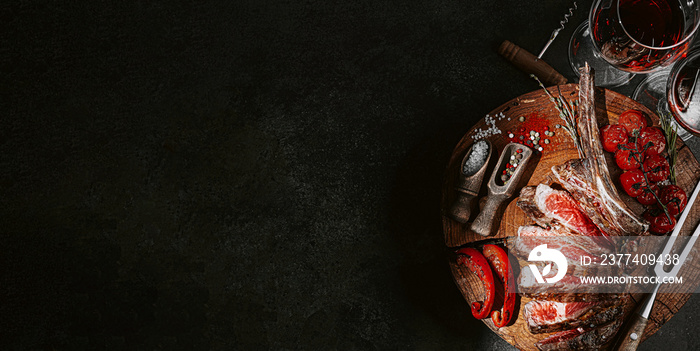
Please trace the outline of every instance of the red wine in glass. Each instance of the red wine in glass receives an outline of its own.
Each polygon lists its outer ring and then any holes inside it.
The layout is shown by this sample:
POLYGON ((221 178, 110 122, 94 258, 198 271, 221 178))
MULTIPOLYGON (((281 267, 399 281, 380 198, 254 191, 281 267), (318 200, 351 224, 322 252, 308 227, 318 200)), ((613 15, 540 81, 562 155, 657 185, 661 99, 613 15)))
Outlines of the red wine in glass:
POLYGON ((695 31, 696 26, 691 26, 689 30, 685 11, 679 0, 619 0, 615 1, 598 1, 599 7, 594 9, 591 14, 591 21, 592 37, 594 44, 604 59, 621 70, 638 73, 647 73, 672 62, 687 50, 689 43, 688 39, 695 31))

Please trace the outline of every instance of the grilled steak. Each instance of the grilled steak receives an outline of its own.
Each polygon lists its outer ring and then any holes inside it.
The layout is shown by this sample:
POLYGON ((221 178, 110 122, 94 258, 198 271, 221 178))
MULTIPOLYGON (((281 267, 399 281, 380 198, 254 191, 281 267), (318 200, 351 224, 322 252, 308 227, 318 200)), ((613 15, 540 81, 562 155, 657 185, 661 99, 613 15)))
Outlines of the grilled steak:
MULTIPOLYGON (((610 175, 603 151, 598 124, 595 112, 595 95, 594 74, 590 67, 587 65, 580 69, 579 94, 579 101, 577 127, 581 142, 580 156, 587 161, 589 167, 580 167, 578 178, 572 181, 575 183, 586 179, 586 196, 577 197, 586 206, 592 207, 586 212, 595 223, 609 235, 637 235, 648 231, 648 223, 633 213, 620 197, 610 175)), ((569 178, 557 176, 564 187, 581 184, 569 184, 569 178)))
MULTIPOLYGON (((581 71, 578 112, 576 127, 578 138, 574 137, 579 153, 579 157, 552 168, 554 178, 566 191, 555 189, 546 184, 522 188, 517 204, 536 225, 523 226, 519 228, 517 242, 512 252, 525 261, 534 248, 546 242, 549 249, 556 249, 566 257, 569 268, 563 278, 554 283, 538 283, 530 268, 539 270, 543 276, 554 273, 555 268, 546 261, 522 264, 518 282, 519 293, 523 296, 535 298, 524 306, 524 315, 531 333, 558 332, 534 344, 539 350, 597 350, 608 346, 621 326, 625 303, 630 294, 611 294, 601 293, 601 286, 580 283, 582 274, 590 276, 610 276, 608 270, 589 272, 590 266, 576 263, 581 256, 587 255, 593 260, 604 254, 615 253, 617 248, 609 236, 633 236, 647 233, 649 223, 638 217, 622 200, 612 180, 603 150, 595 110, 595 93, 594 74, 587 64, 581 71), (557 239, 546 239, 542 242, 543 236, 557 239)), ((634 249, 633 243, 624 243, 620 249, 634 249)))
POLYGON ((623 311, 623 305, 620 299, 610 299, 599 302, 563 302, 534 300, 527 303, 524 307, 524 315, 531 333, 546 333, 571 329, 579 327, 593 327, 604 324, 621 315, 623 311))
POLYGON ((597 262, 603 254, 615 253, 601 246, 591 237, 576 234, 564 227, 550 227, 547 229, 533 225, 528 226, 521 226, 518 230, 518 239, 515 243, 514 248, 514 253, 520 257, 526 260, 530 251, 540 244, 546 243, 550 249, 556 249, 563 253, 570 261, 579 262, 581 256, 588 256, 592 258, 592 262, 597 262))
MULTIPOLYGON (((585 294, 590 294, 600 291, 599 285, 589 284, 587 285, 581 284, 579 272, 576 271, 577 266, 569 265, 569 269, 562 279, 554 283, 538 283, 529 266, 522 269, 518 278, 518 292, 532 296, 539 296, 539 294, 562 294, 566 293, 585 294)), ((552 274, 556 274, 558 268, 552 268, 552 274)), ((539 267, 540 271, 542 271, 542 267, 539 267)))
POLYGON ((535 345, 540 351, 561 350, 599 350, 612 341, 622 322, 619 318, 599 327, 578 327, 574 329, 563 331, 548 337, 536 343, 535 345))
POLYGON ((589 302, 606 301, 621 295, 620 294, 602 293, 569 293, 547 292, 535 293, 537 294, 527 293, 520 293, 521 296, 533 299, 563 302, 589 302))
POLYGON ((527 186, 522 188, 516 205, 531 219, 537 224, 543 227, 558 226, 558 223, 552 218, 547 216, 538 208, 535 200, 536 190, 536 186, 527 186))
POLYGON ((576 233, 593 237, 594 241, 604 248, 610 253, 614 248, 611 242, 604 235, 581 208, 578 203, 570 194, 565 191, 554 189, 545 184, 540 184, 536 187, 526 187, 522 189, 517 205, 536 223, 544 227, 554 227, 558 229, 564 227, 576 233))
MULTIPOLYGON (((539 209, 548 216, 556 220, 564 226, 576 232, 593 237, 600 237, 604 235, 593 222, 587 217, 578 204, 570 194, 564 191, 554 189, 544 184, 537 185, 535 200, 539 209)), ((600 242, 606 242, 601 238, 600 242)))
POLYGON ((578 202, 583 211, 596 225, 603 233, 616 236, 630 236, 617 223, 620 219, 615 217, 616 211, 610 211, 606 209, 606 205, 602 200, 601 196, 594 186, 595 182, 591 173, 591 166, 589 161, 585 159, 572 159, 560 165, 552 166, 552 172, 558 183, 562 185, 578 202))

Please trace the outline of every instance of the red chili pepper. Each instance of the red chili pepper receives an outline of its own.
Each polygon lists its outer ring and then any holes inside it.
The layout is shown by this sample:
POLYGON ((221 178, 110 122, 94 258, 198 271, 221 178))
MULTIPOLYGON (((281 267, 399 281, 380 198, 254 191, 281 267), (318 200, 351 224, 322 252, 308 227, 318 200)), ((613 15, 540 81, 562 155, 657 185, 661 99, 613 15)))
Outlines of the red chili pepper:
POLYGON ((457 251, 458 256, 457 263, 460 264, 466 264, 472 273, 476 274, 483 283, 484 285, 485 297, 484 301, 475 301, 471 303, 471 311, 474 317, 478 319, 483 319, 488 317, 491 311, 495 297, 495 292, 493 275, 489 264, 484 256, 480 252, 473 248, 463 248, 457 251))
POLYGON ((500 279, 504 288, 504 300, 502 310, 494 310, 491 315, 492 320, 495 326, 499 328, 508 325, 512 318, 516 299, 515 286, 515 279, 509 259, 504 249, 496 245, 488 244, 483 247, 483 253, 485 257, 490 264, 493 270, 500 279))

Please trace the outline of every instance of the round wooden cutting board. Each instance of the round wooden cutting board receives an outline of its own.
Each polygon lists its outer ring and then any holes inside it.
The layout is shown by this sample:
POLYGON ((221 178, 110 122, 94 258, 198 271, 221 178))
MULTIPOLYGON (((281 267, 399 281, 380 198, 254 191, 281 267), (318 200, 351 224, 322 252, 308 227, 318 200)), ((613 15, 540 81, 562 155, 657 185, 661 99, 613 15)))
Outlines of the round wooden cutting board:
MULTIPOLYGON (((542 143, 544 150, 536 153, 535 157, 527 164, 529 179, 522 179, 519 186, 534 185, 545 182, 552 166, 561 164, 570 159, 579 157, 568 133, 562 128, 554 128, 558 124, 564 125, 558 112, 542 88, 509 101, 489 113, 502 133, 486 136, 493 144, 496 152, 493 157, 497 159, 505 145, 512 140, 507 133, 512 132, 517 142, 523 126, 528 133, 535 121, 539 126, 544 121, 555 135, 550 137, 541 134, 541 142, 546 138, 550 140, 549 144, 542 143)), ((455 186, 458 180, 462 160, 467 150, 475 141, 475 136, 489 127, 483 118, 460 141, 455 148, 448 164, 442 191, 441 211, 445 244, 451 248, 470 245, 478 247, 478 241, 517 236, 518 227, 533 223, 516 205, 518 190, 513 198, 509 199, 497 233, 494 237, 485 238, 469 230, 469 224, 459 223, 447 215, 456 197, 455 186)), ((658 124, 658 117, 641 104, 621 94, 608 90, 597 88, 596 93, 596 115, 600 126, 617 123, 619 114, 631 108, 645 112, 653 126, 658 124)), ((516 321, 509 326, 497 330, 489 318, 483 320, 485 324, 509 343, 522 350, 536 350, 534 343, 552 334, 531 334, 523 317, 522 307, 530 300, 518 297, 516 321)), ((671 288, 657 297, 644 337, 649 337, 677 312, 690 297, 690 293, 674 293, 671 288)), ((678 159, 676 164, 677 184, 690 195, 700 176, 700 164, 679 137, 677 141, 678 159)), ((450 255, 449 262, 455 282, 466 300, 470 302, 476 300, 482 293, 482 282, 465 267, 456 264, 455 255, 450 255)), ((568 101, 578 100, 578 84, 547 88, 552 95, 564 97, 568 101)), ((690 235, 700 221, 700 206, 695 206, 686 221, 680 235, 690 235)), ((696 278, 692 281, 700 281, 700 260, 691 260, 684 265, 680 273, 683 277, 696 278)), ((633 198, 628 197, 619 189, 624 201, 639 214, 643 211, 633 198)), ((479 196, 481 198, 487 194, 486 188, 492 169, 487 169, 479 196)), ((634 310, 634 300, 639 301, 642 295, 635 295, 627 307, 627 312, 634 310)), ((616 166, 610 168, 612 179, 618 179, 619 171, 616 166)), ((471 222, 476 214, 472 214, 471 222)))

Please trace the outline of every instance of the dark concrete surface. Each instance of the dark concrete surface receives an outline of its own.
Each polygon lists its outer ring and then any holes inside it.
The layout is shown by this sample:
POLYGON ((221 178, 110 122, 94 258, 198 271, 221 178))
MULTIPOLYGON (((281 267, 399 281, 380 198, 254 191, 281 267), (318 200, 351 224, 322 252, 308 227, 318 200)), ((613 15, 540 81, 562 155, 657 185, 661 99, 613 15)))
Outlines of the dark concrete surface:
MULTIPOLYGON (((447 269, 438 209, 443 171, 453 146, 476 121, 505 101, 538 88, 534 82, 499 57, 494 50, 504 38, 537 53, 571 3, 558 0, 493 1, 295 0, 247 0, 200 2, 13 1, 0 3, 0 229, 0 348, 4 350, 266 350, 507 350, 512 348, 472 318, 447 269)), ((641 349, 695 350, 700 341, 697 318, 700 302, 696 296, 641 349)), ((544 58, 572 80, 565 53, 570 31, 585 18, 590 3, 579 3, 581 9, 544 58)))

